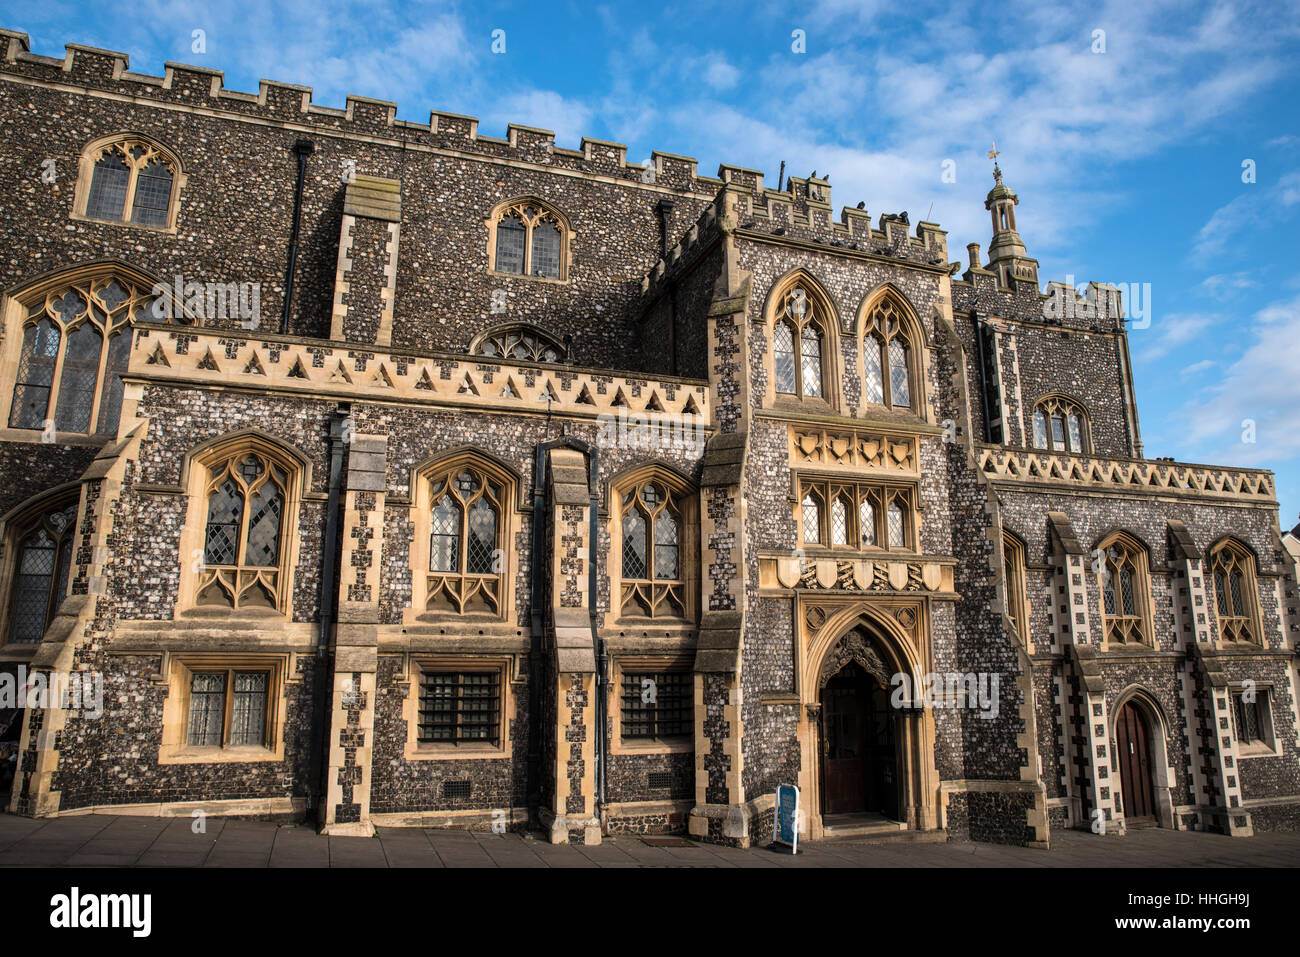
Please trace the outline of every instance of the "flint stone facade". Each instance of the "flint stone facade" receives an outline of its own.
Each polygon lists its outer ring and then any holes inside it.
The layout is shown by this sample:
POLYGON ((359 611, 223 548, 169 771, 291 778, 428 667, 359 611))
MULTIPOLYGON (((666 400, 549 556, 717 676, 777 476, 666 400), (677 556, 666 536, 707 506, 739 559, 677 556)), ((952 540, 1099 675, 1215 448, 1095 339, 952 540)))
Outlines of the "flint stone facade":
POLYGON ((1108 288, 1043 290, 1014 224, 1018 197, 995 178, 991 259, 952 263, 941 227, 847 207, 833 220, 828 180, 794 177, 772 189, 758 172, 725 165, 710 178, 690 159, 656 152, 651 170, 627 162, 625 146, 592 140, 566 150, 547 131, 511 126, 505 140, 481 135, 473 118, 434 112, 426 125, 396 120, 393 104, 349 97, 345 111, 313 105, 307 88, 264 82, 256 95, 224 90, 220 72, 169 64, 162 78, 129 72, 125 55, 70 45, 63 60, 31 54, 26 35, 0 30, 0 106, 9 135, 0 187, 5 198, 3 395, 18 383, 29 316, 64 280, 257 284, 260 314, 251 318, 194 311, 132 316, 119 422, 110 434, 0 429, 0 580, 12 605, 31 523, 55 502, 76 504, 67 587, 54 597, 42 639, 0 646, 3 673, 100 675, 103 713, 66 699, 23 711, 10 811, 39 816, 94 812, 310 817, 334 833, 367 833, 377 824, 545 830, 553 841, 598 842, 605 833, 680 832, 741 847, 768 840, 777 785, 801 787, 805 837, 878 832, 1047 846, 1053 827, 1121 836, 1131 823, 1241 833, 1300 825, 1295 565, 1280 536, 1272 474, 1143 458, 1123 316, 1108 288), (270 598, 253 607, 202 601, 213 468, 245 448, 287 475, 270 598), (472 580, 480 604, 452 609, 432 582, 431 499, 445 470, 465 467, 499 491, 495 565, 472 580), (165 228, 97 220, 84 214, 99 142, 133 136, 172 157, 173 191, 165 228), (223 669, 269 675, 266 735, 258 747, 195 748, 190 674, 223 669), (624 511, 645 481, 669 493, 681 519, 663 614, 630 606, 624 511), (494 733, 460 750, 424 739, 422 675, 494 674, 494 733), (560 265, 544 276, 503 269, 492 240, 514 202, 556 224, 560 265), (673 735, 637 737, 622 675, 684 674, 690 720, 673 735), (1105 550, 1121 533, 1141 567, 1141 641, 1113 639, 1105 550), (1222 634, 1211 562, 1226 540, 1249 565, 1249 641, 1222 634), (1034 448, 1034 409, 1056 395, 1082 416, 1081 447, 1034 448), (873 331, 902 340, 888 406, 874 394, 867 352, 873 331), (983 680, 991 701, 925 693, 934 675, 983 680), (483 346, 522 329, 553 345, 541 360, 483 346), (839 500, 879 503, 888 541, 866 541, 866 511, 835 512, 839 500), (1253 688, 1267 728, 1243 740, 1237 697, 1253 688), (787 321, 813 330, 789 366, 776 336, 787 321))

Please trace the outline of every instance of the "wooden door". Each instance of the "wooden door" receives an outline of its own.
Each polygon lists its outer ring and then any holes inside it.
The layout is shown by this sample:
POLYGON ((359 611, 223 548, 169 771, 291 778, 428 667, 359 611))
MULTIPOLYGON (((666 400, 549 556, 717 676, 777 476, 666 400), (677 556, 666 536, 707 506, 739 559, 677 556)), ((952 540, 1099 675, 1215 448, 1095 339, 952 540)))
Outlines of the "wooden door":
POLYGON ((867 810, 867 738, 868 716, 865 712, 861 684, 853 675, 841 672, 828 682, 822 693, 823 717, 824 814, 852 813, 867 810))
POLYGON ((1155 822, 1155 806, 1151 774, 1150 743, 1147 725, 1141 714, 1133 703, 1129 702, 1122 707, 1116 721, 1116 742, 1121 777, 1123 808, 1126 822, 1141 824, 1155 822))

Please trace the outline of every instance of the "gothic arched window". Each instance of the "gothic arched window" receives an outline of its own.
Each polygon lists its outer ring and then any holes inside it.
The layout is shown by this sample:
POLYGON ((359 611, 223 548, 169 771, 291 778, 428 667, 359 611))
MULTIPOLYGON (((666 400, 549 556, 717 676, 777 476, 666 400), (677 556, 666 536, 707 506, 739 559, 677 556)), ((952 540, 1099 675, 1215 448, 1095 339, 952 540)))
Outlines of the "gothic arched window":
POLYGON ((842 484, 817 480, 802 480, 800 484, 799 506, 796 516, 801 544, 828 547, 834 549, 908 549, 913 547, 914 525, 911 490, 901 486, 850 483, 842 484))
POLYGON ((554 208, 539 200, 530 198, 511 201, 497 207, 489 218, 489 270, 499 273, 557 280, 567 280, 568 264, 568 242, 572 234, 564 217, 554 208))
POLYGON ((429 546, 425 606, 429 611, 500 616, 503 610, 504 516, 507 488, 503 480, 471 462, 459 462, 427 476, 429 501, 429 546))
POLYGON ((796 284, 783 297, 773 327, 773 347, 775 386, 776 393, 811 398, 823 398, 825 394, 824 345, 826 341, 824 319, 810 294, 803 286, 796 284))
POLYGON ((490 330, 477 339, 472 348, 471 353, 500 359, 543 363, 558 363, 565 361, 566 353, 565 347, 539 329, 524 325, 517 325, 490 330))
POLYGON ((1032 417, 1033 447, 1040 449, 1084 455, 1088 450, 1088 422, 1086 413, 1081 405, 1065 396, 1053 395, 1039 400, 1035 406, 1032 417))
POLYGON ((116 433, 123 395, 122 376, 127 368, 131 345, 131 320, 153 320, 150 307, 155 297, 142 284, 108 273, 56 287, 39 298, 23 303, 25 314, 8 423, 10 428, 107 435, 116 433))
POLYGON ((901 408, 913 408, 916 389, 914 385, 916 349, 900 306, 889 296, 885 296, 871 309, 864 322, 863 343, 863 398, 866 403, 901 408))
POLYGON ((43 509, 30 519, 18 522, 11 541, 14 557, 7 605, 8 621, 8 641, 15 643, 33 643, 41 641, 63 598, 67 594, 73 547, 73 535, 78 506, 77 499, 65 499, 43 509))
POLYGON ((1253 557, 1244 547, 1232 540, 1225 540, 1211 552, 1209 564, 1212 577, 1220 640, 1238 642, 1258 642, 1256 589, 1253 557))
POLYGON ((205 495, 205 515, 203 556, 198 575, 195 604, 236 609, 254 607, 282 610, 286 596, 286 519, 294 469, 284 460, 259 449, 244 448, 216 459, 209 467, 205 495))
POLYGON ((138 136, 122 136, 117 138, 92 144, 83 155, 77 198, 74 207, 85 218, 165 229, 174 226, 181 176, 178 162, 174 156, 158 145, 138 136))
POLYGON ((682 547, 684 535, 683 493, 674 490, 656 475, 619 489, 621 550, 621 585, 620 612, 626 616, 657 618, 684 618, 688 612, 682 547))
POLYGON ((1099 560, 1106 642, 1119 644, 1151 642, 1151 632, 1148 617, 1148 574, 1145 550, 1136 541, 1118 532, 1099 547, 1099 560))

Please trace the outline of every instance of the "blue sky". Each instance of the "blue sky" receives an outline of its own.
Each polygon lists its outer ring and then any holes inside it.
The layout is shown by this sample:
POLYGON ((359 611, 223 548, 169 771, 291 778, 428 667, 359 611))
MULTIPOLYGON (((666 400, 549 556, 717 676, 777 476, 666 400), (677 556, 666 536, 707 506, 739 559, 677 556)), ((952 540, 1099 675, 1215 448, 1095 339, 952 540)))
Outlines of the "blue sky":
POLYGON ((697 157, 708 174, 724 161, 763 170, 773 186, 782 159, 794 174, 830 173, 836 207, 864 200, 873 216, 904 210, 948 229, 951 256, 963 259, 966 242, 988 243, 990 228, 981 200, 991 184, 986 151, 995 139, 1007 182, 1021 194, 1018 225, 1043 279, 1150 284, 1151 325, 1130 330, 1145 452, 1191 462, 1262 467, 1276 471, 1284 530, 1300 509, 1300 146, 1300 5, 1288 2, 928 3, 826 2, 613 4, 326 2, 299 0, 259 4, 137 0, 123 18, 118 5, 47 0, 40 4, 0 2, 0 25, 29 33, 34 52, 61 57, 65 41, 127 51, 135 71, 160 74, 167 60, 224 69, 228 88, 255 92, 262 77, 313 86, 315 103, 341 107, 348 93, 396 101, 402 118, 426 122, 432 108, 480 116, 482 133, 504 137, 507 122, 556 130, 558 145, 576 147, 582 135, 626 143, 637 163, 655 149, 697 157), (495 30, 504 30, 505 53, 492 52, 495 30), (955 162, 956 182, 942 179, 945 159, 955 162), (194 52, 194 30, 204 30, 205 52, 194 52), (1242 182, 1246 160, 1253 160, 1255 182, 1242 182), (794 31, 803 31, 805 51, 795 52, 794 31))

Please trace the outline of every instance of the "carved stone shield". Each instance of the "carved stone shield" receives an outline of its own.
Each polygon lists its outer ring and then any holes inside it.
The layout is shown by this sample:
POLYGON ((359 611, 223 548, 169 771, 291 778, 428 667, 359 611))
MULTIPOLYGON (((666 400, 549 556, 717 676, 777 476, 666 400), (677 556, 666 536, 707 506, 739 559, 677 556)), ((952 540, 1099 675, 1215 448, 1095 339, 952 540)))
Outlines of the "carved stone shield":
POLYGON ((906 563, 902 562, 890 562, 888 566, 888 574, 891 587, 896 590, 902 590, 906 587, 908 580, 908 572, 906 563))

